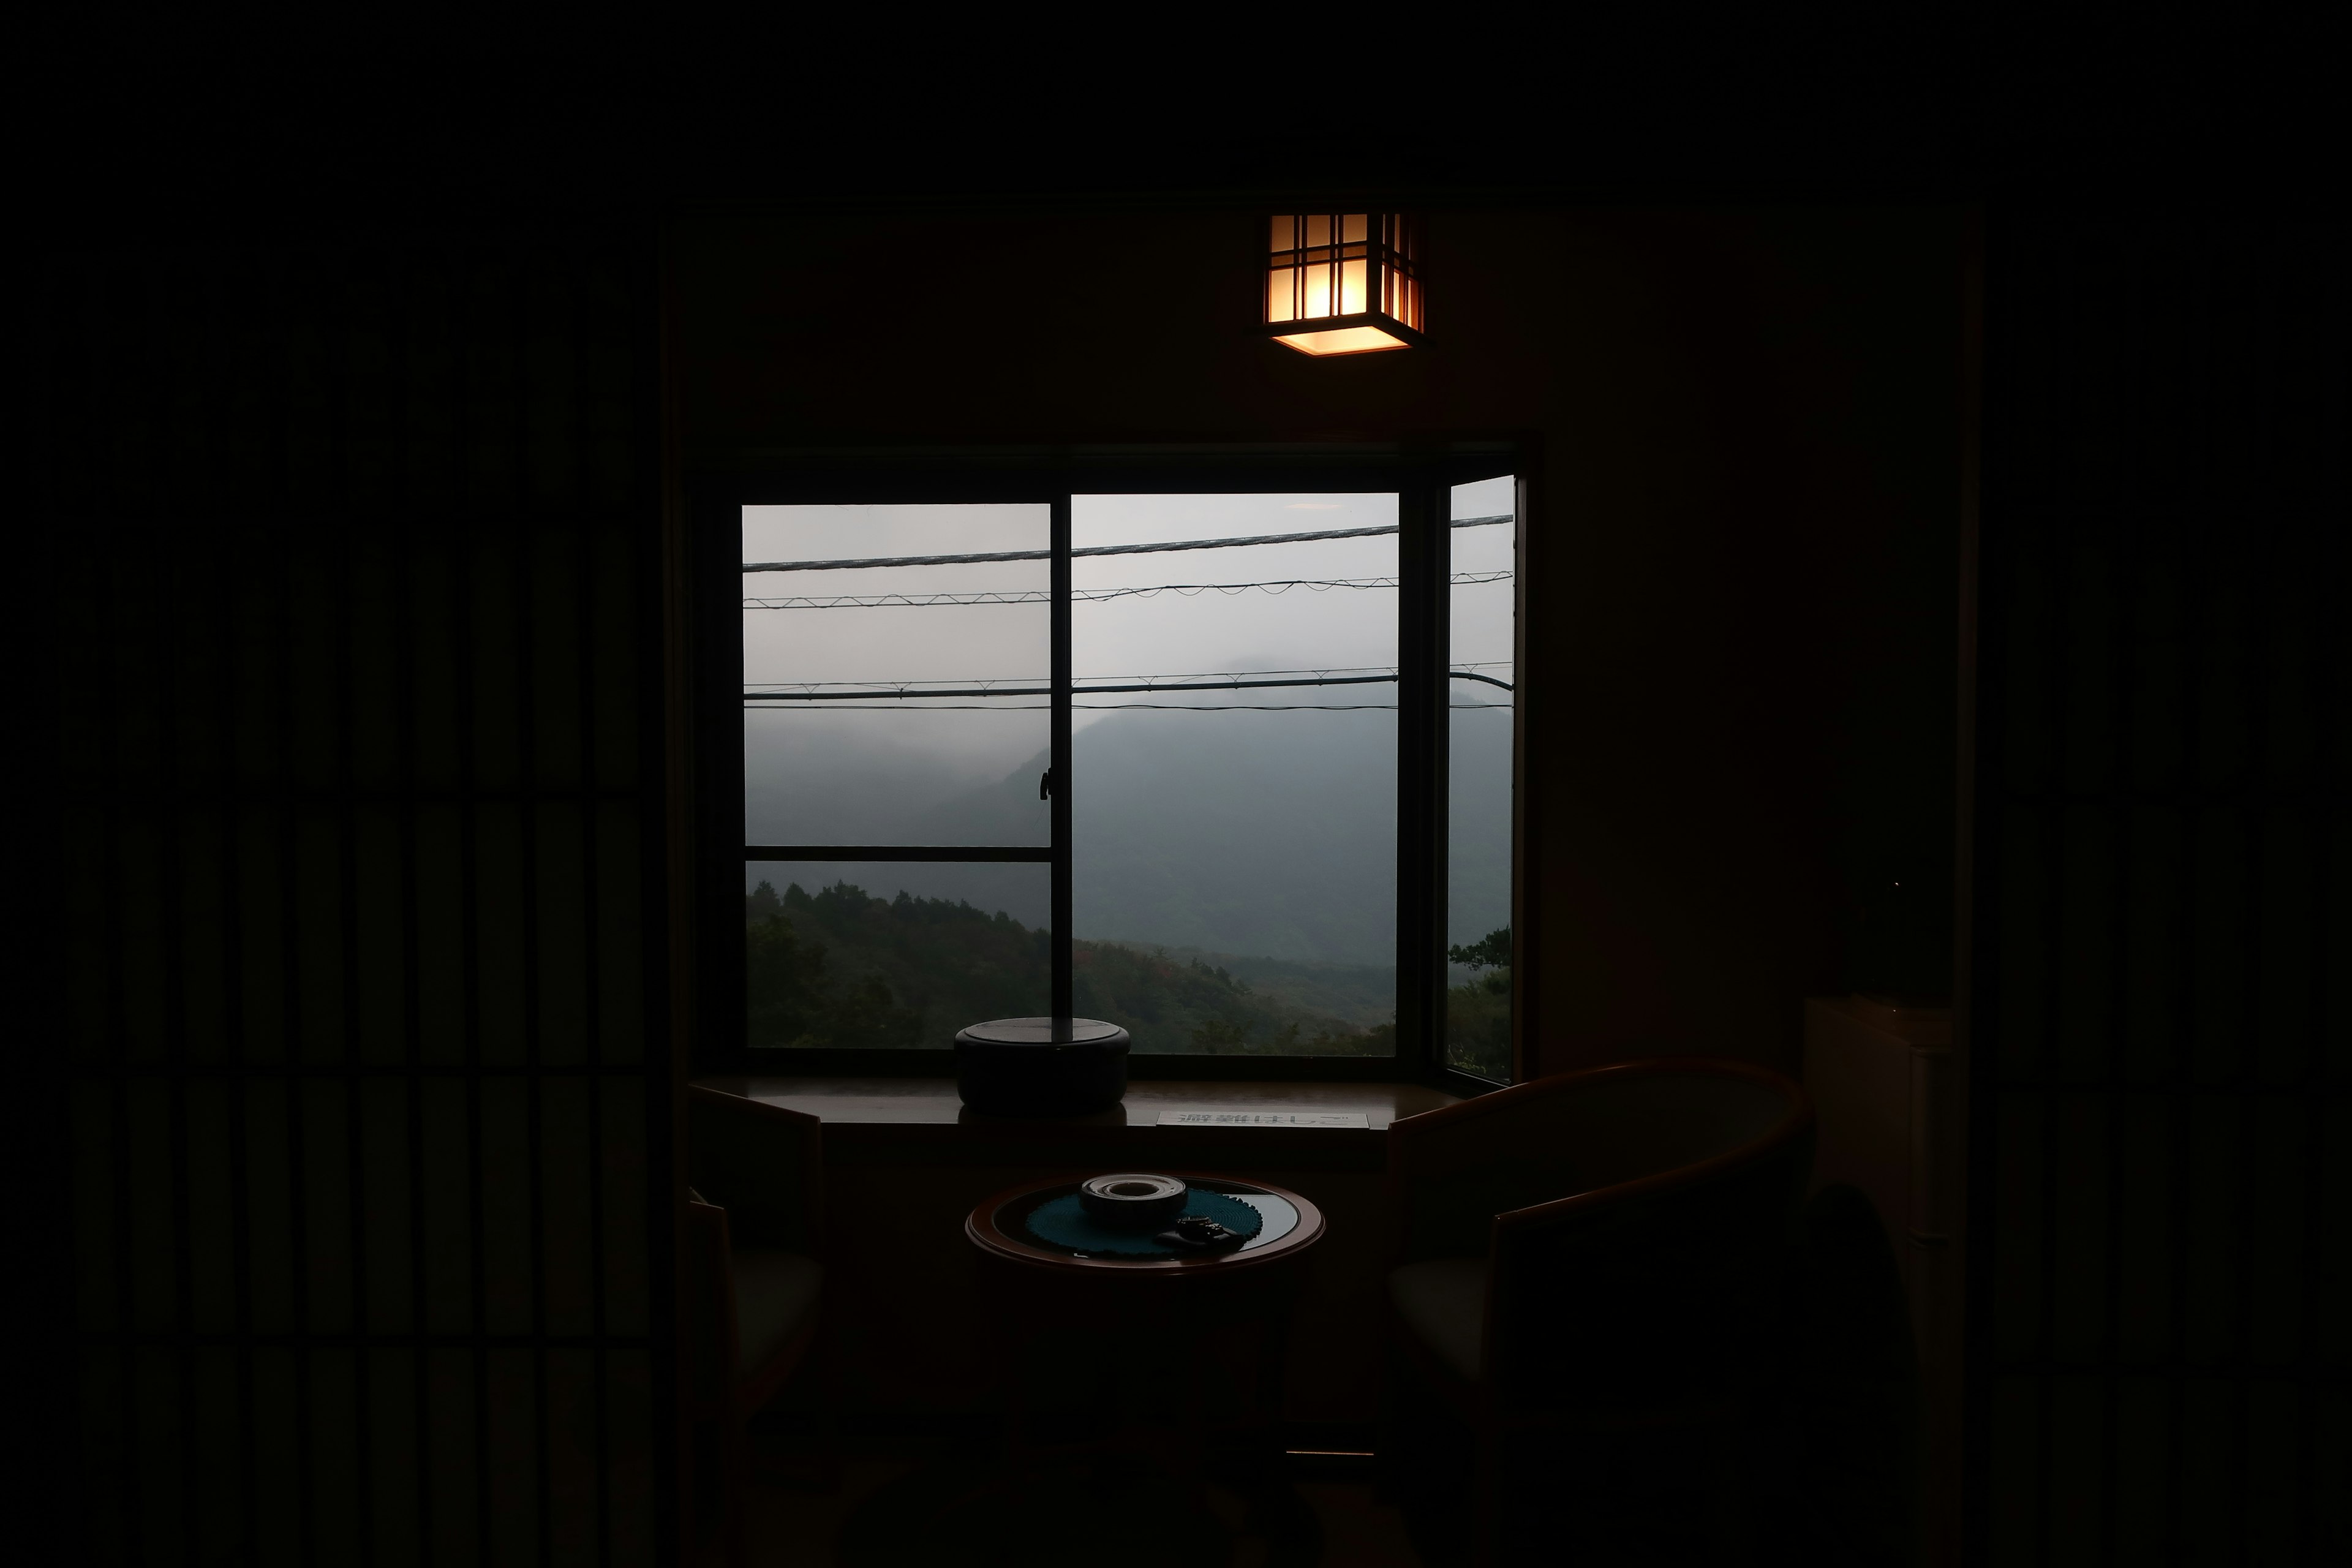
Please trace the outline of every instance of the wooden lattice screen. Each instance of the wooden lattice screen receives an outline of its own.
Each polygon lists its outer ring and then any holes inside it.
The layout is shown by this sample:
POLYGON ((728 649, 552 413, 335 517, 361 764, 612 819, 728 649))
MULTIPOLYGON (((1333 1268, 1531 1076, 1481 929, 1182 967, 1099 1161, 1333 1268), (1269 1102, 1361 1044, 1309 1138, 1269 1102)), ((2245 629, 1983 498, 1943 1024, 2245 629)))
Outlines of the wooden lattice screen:
POLYGON ((2352 1558, 2342 1492, 2352 1458, 2346 1378, 2352 1331, 2352 726, 2347 726, 2347 437, 2346 229, 2182 210, 2144 221, 1999 211, 1988 232, 1980 651, 1974 834, 1971 1342, 1975 1560, 2005 1563, 2317 1562, 2352 1558))
POLYGON ((163 249, 72 258, 47 273, 36 369, 47 431, 58 746, 61 1013, 68 1058, 76 1420, 86 1529, 74 1561, 517 1564, 649 1562, 671 1530, 667 1337, 671 1097, 663 931, 655 329, 650 245, 570 232, 504 241, 257 247, 237 255, 163 249))

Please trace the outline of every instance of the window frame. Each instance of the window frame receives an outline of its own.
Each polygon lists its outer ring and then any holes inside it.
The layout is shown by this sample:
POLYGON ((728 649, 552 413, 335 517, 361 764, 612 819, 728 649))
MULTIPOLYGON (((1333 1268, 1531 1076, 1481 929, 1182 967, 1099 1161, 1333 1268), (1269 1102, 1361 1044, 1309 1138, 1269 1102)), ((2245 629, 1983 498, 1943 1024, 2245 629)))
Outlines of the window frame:
MULTIPOLYGON (((698 887, 692 1071, 815 1077, 953 1077, 953 1049, 824 1047, 756 1052, 744 1043, 746 956, 741 868, 751 859, 1045 862, 1052 868, 1054 1005, 1066 1010, 1073 992, 1072 868, 1070 732, 1070 516, 1075 495, 1108 493, 1190 494, 1352 491, 1397 494, 1399 518, 1397 1031, 1393 1056, 1351 1057, 1134 1053, 1128 1060, 1131 1079, 1247 1081, 1422 1081, 1466 1096, 1503 1086, 1444 1060, 1448 818, 1451 489, 1461 484, 1516 475, 1513 533, 1523 563, 1528 492, 1527 454, 1517 442, 1478 442, 1426 451, 1367 447, 779 453, 693 486, 688 496, 693 859, 698 887), (1051 508, 1051 763, 1055 778, 1049 847, 746 845, 743 831, 741 513, 752 505, 1026 504, 1051 508)), ((1512 836, 1513 971, 1517 976, 1526 847, 1518 786, 1525 728, 1524 658, 1515 663, 1512 836)), ((1527 578, 1523 568, 1513 576, 1514 658, 1524 652, 1527 578)), ((1523 1061, 1525 986, 1514 984, 1512 1062, 1523 1061)))

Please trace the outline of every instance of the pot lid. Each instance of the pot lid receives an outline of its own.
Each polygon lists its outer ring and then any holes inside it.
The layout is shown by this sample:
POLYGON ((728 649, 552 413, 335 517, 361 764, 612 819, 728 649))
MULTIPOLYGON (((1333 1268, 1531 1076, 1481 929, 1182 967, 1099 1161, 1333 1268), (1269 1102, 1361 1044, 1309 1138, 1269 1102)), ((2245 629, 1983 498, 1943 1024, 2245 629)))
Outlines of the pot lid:
POLYGON ((961 1031, 957 1039, 989 1045, 1108 1044, 1124 1042, 1129 1037, 1121 1026, 1097 1019, 1075 1018, 1061 1021, 1064 1028, 1057 1034, 1055 1018, 1038 1016, 998 1019, 972 1025, 961 1031))

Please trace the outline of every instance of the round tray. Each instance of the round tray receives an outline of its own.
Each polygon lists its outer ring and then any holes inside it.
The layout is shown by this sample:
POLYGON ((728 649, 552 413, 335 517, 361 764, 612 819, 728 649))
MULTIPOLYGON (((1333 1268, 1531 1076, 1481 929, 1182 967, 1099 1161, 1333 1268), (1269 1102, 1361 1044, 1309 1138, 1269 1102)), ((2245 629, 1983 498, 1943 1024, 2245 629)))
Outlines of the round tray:
MULTIPOLYGON (((1081 1209, 1082 1193, 1047 1197, 1024 1205, 1018 1223, 1026 1240, 1075 1258, 1102 1257, 1150 1259, 1200 1255, 1200 1249, 1170 1246, 1159 1241, 1158 1235, 1176 1224, 1177 1216, 1146 1226, 1123 1226, 1107 1223, 1081 1209)), ((1240 1250, 1265 1232, 1265 1214, 1244 1197, 1218 1192, 1198 1184, 1187 1184, 1182 1215, 1213 1220, 1244 1238, 1242 1243, 1215 1250, 1240 1250)))
POLYGON ((1026 1226, 1026 1215, 1039 1205, 1077 1192, 1078 1181, 1071 1180, 1033 1184, 996 1194, 975 1208, 966 1221, 967 1237, 985 1251, 1014 1261, 1074 1269, 1109 1269, 1160 1272, 1205 1268, 1233 1269, 1273 1261, 1309 1247, 1322 1235, 1323 1219, 1313 1203, 1286 1190, 1224 1178, 1171 1172, 1195 1188, 1228 1196, 1257 1211, 1263 1221, 1257 1234, 1239 1247, 1224 1252, 1107 1256, 1058 1246, 1036 1237, 1026 1226))

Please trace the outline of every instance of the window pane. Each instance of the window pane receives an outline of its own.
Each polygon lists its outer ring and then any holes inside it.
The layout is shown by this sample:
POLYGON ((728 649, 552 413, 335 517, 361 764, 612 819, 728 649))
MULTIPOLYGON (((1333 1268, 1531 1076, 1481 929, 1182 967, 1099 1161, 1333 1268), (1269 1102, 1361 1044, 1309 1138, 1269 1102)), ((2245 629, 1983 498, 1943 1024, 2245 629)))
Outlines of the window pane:
MULTIPOLYGON (((1128 1026, 1138 1051, 1391 1054, 1394 1030, 1397 539, 1392 531, 1367 538, 1075 559, 1073 819, 1076 1010, 1128 1026)), ((1076 547, 1395 526, 1393 495, 1077 496, 1072 510, 1076 547)))
MULTIPOLYGON (((1507 521, 1451 531, 1453 584, 1450 592, 1448 937, 1450 954, 1445 1054, 1450 1066, 1505 1081, 1510 1070, 1510 930, 1513 721, 1515 689, 1515 528, 1507 521)), ((1514 510, 1515 480, 1503 478, 1454 488, 1451 515, 1457 520, 1506 516, 1514 510)))
POLYGON ((1285 268, 1272 270, 1269 274, 1266 312, 1265 320, 1269 322, 1286 321, 1295 319, 1295 298, 1298 274, 1297 269, 1285 268))
POLYGON ((1052 1011, 1048 868, 1045 864, 757 862, 746 866, 747 1041, 753 1047, 949 1048, 958 1029, 998 1017, 1043 1016, 1052 1011))
POLYGON ((1050 508, 1028 506, 747 507, 742 517, 745 563, 800 563, 1034 552, 1041 559, 745 573, 743 579, 744 682, 747 700, 744 715, 746 842, 755 844, 935 844, 1045 847, 1051 826, 1038 787, 1048 748, 1050 508))

